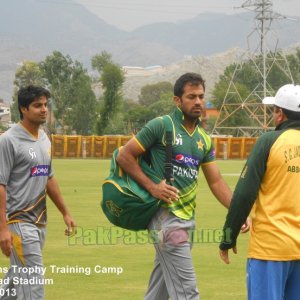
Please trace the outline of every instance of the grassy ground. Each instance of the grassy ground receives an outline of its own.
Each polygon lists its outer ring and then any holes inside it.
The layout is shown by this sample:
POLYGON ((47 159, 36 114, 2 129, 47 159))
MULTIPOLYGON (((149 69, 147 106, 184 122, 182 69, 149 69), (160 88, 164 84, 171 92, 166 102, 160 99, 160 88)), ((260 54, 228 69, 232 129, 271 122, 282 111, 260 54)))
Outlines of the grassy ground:
MULTIPOLYGON (((99 206, 101 195, 101 183, 108 172, 109 160, 55 160, 54 164, 56 175, 67 203, 79 226, 77 236, 68 241, 64 235, 65 227, 61 217, 50 201, 48 201, 48 217, 49 221, 46 244, 44 251, 44 263, 47 268, 46 277, 53 280, 53 284, 46 285, 46 300, 53 300, 60 299, 85 300, 94 299, 113 300, 117 299, 128 300, 142 299, 147 286, 149 276, 152 269, 154 254, 153 246, 147 242, 145 235, 136 236, 131 232, 126 232, 110 226, 109 222, 105 218, 99 206), (77 267, 78 272, 64 273, 66 267, 77 267), (110 240, 109 235, 112 232, 120 237, 116 240, 110 240), (122 270, 121 274, 116 274, 122 270)), ((223 224, 226 211, 213 197, 204 181, 203 173, 199 179, 198 203, 196 215, 199 234, 198 240, 195 244, 192 252, 202 300, 240 300, 246 298, 245 279, 245 267, 246 247, 248 235, 240 236, 238 244, 238 255, 231 255, 231 265, 226 265, 219 259, 218 252, 219 230, 223 224), (202 228, 204 237, 200 236, 202 228)), ((233 189, 244 162, 242 161, 218 161, 219 165, 226 181, 233 189)), ((8 265, 8 260, 0 255, 0 267, 8 265)))

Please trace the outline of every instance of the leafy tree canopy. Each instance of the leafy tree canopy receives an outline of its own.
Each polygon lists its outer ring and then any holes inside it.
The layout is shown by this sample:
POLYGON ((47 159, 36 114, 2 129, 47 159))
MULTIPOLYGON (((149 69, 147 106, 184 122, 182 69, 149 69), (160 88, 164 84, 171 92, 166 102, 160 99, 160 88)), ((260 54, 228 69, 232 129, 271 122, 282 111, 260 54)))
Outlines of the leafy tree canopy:
POLYGON ((149 84, 142 87, 141 92, 138 98, 139 98, 139 103, 142 105, 148 106, 160 100, 161 95, 167 93, 173 93, 173 87, 171 83, 169 82, 163 81, 165 82, 159 82, 155 84, 149 84))

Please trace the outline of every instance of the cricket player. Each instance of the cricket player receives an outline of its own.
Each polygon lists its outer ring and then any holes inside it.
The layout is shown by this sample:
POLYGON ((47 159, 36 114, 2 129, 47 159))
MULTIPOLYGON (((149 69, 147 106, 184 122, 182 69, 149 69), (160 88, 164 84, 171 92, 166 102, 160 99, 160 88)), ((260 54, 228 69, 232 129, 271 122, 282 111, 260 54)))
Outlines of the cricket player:
POLYGON ((46 122, 48 107, 47 106, 50 95, 49 91, 41 87, 29 86, 19 90, 18 97, 18 105, 21 121, 10 129, 0 136, 0 247, 3 254, 10 258, 11 266, 4 280, 5 284, 0 287, 2 296, 0 299, 37 300, 44 299, 43 277, 45 268, 43 268, 42 251, 45 240, 47 218, 46 199, 47 193, 62 215, 67 228, 65 233, 68 235, 75 231, 76 225, 65 204, 53 172, 51 161, 51 144, 45 132, 39 127, 46 122))
POLYGON ((165 128, 162 118, 156 118, 152 120, 120 150, 117 160, 120 166, 137 182, 157 199, 165 202, 150 222, 148 226, 149 231, 154 234, 156 255, 154 266, 150 279, 148 288, 144 300, 186 299, 195 300, 199 299, 199 292, 197 287, 196 276, 192 262, 191 252, 192 240, 188 233, 195 229, 195 213, 198 171, 201 166, 207 182, 211 190, 220 203, 228 207, 232 196, 231 192, 221 175, 215 160, 215 152, 211 138, 202 128, 200 118, 204 108, 205 82, 199 74, 193 73, 186 73, 179 77, 174 86, 174 102, 176 106, 174 113, 170 115, 174 130, 175 142, 173 146, 172 167, 172 175, 174 180, 171 184, 164 181, 164 165, 166 158, 164 139, 165 128), (159 174, 160 181, 157 185, 143 172, 137 163, 136 158, 148 150, 150 152, 152 168, 159 174))

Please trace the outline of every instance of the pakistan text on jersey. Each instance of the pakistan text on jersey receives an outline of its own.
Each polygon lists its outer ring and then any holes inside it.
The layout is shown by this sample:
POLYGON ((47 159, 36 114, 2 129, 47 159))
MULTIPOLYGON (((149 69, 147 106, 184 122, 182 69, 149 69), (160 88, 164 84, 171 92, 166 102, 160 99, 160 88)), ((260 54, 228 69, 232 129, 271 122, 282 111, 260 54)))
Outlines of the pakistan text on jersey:
POLYGON ((173 168, 173 175, 180 176, 180 177, 184 177, 192 179, 197 179, 198 175, 198 171, 195 169, 188 168, 174 165, 173 168))

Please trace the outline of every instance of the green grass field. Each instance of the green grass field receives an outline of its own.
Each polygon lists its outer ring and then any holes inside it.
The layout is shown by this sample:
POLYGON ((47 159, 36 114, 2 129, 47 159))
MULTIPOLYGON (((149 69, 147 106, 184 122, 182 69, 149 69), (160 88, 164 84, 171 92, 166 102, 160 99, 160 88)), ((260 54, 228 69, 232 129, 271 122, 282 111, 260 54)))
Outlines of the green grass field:
MULTIPOLYGON (((149 276, 152 269, 154 254, 153 246, 145 238, 139 239, 130 232, 123 231, 111 226, 104 216, 100 208, 101 190, 101 183, 108 174, 109 160, 54 160, 55 173, 66 201, 79 227, 77 236, 68 240, 64 235, 65 226, 60 215, 48 199, 48 220, 47 239, 43 254, 44 264, 47 268, 46 277, 53 280, 53 284, 46 285, 46 300, 53 300, 62 299, 83 300, 95 299, 112 300, 119 299, 128 300, 142 299, 147 286, 149 276), (85 268, 88 273, 62 273, 63 269, 69 266, 85 268), (107 233, 111 230, 120 237, 116 240, 110 241, 107 233), (120 274, 104 272, 115 271, 117 267, 122 268, 124 272, 120 274), (54 265, 62 269, 54 269, 54 265)), ((196 216, 198 230, 203 229, 208 236, 204 241, 195 243, 192 252, 202 300, 240 300, 246 297, 245 273, 246 253, 248 234, 241 236, 238 241, 238 255, 231 254, 231 265, 225 265, 220 259, 218 253, 218 233, 214 238, 211 234, 217 233, 222 227, 226 213, 226 209, 218 203, 209 190, 205 182, 203 174, 200 174, 196 216)), ((245 161, 230 161, 218 161, 222 173, 229 186, 233 189, 245 161)), ((8 260, 1 254, 0 259, 0 267, 10 265, 8 260)), ((5 274, 0 274, 1 278, 5 274)))

